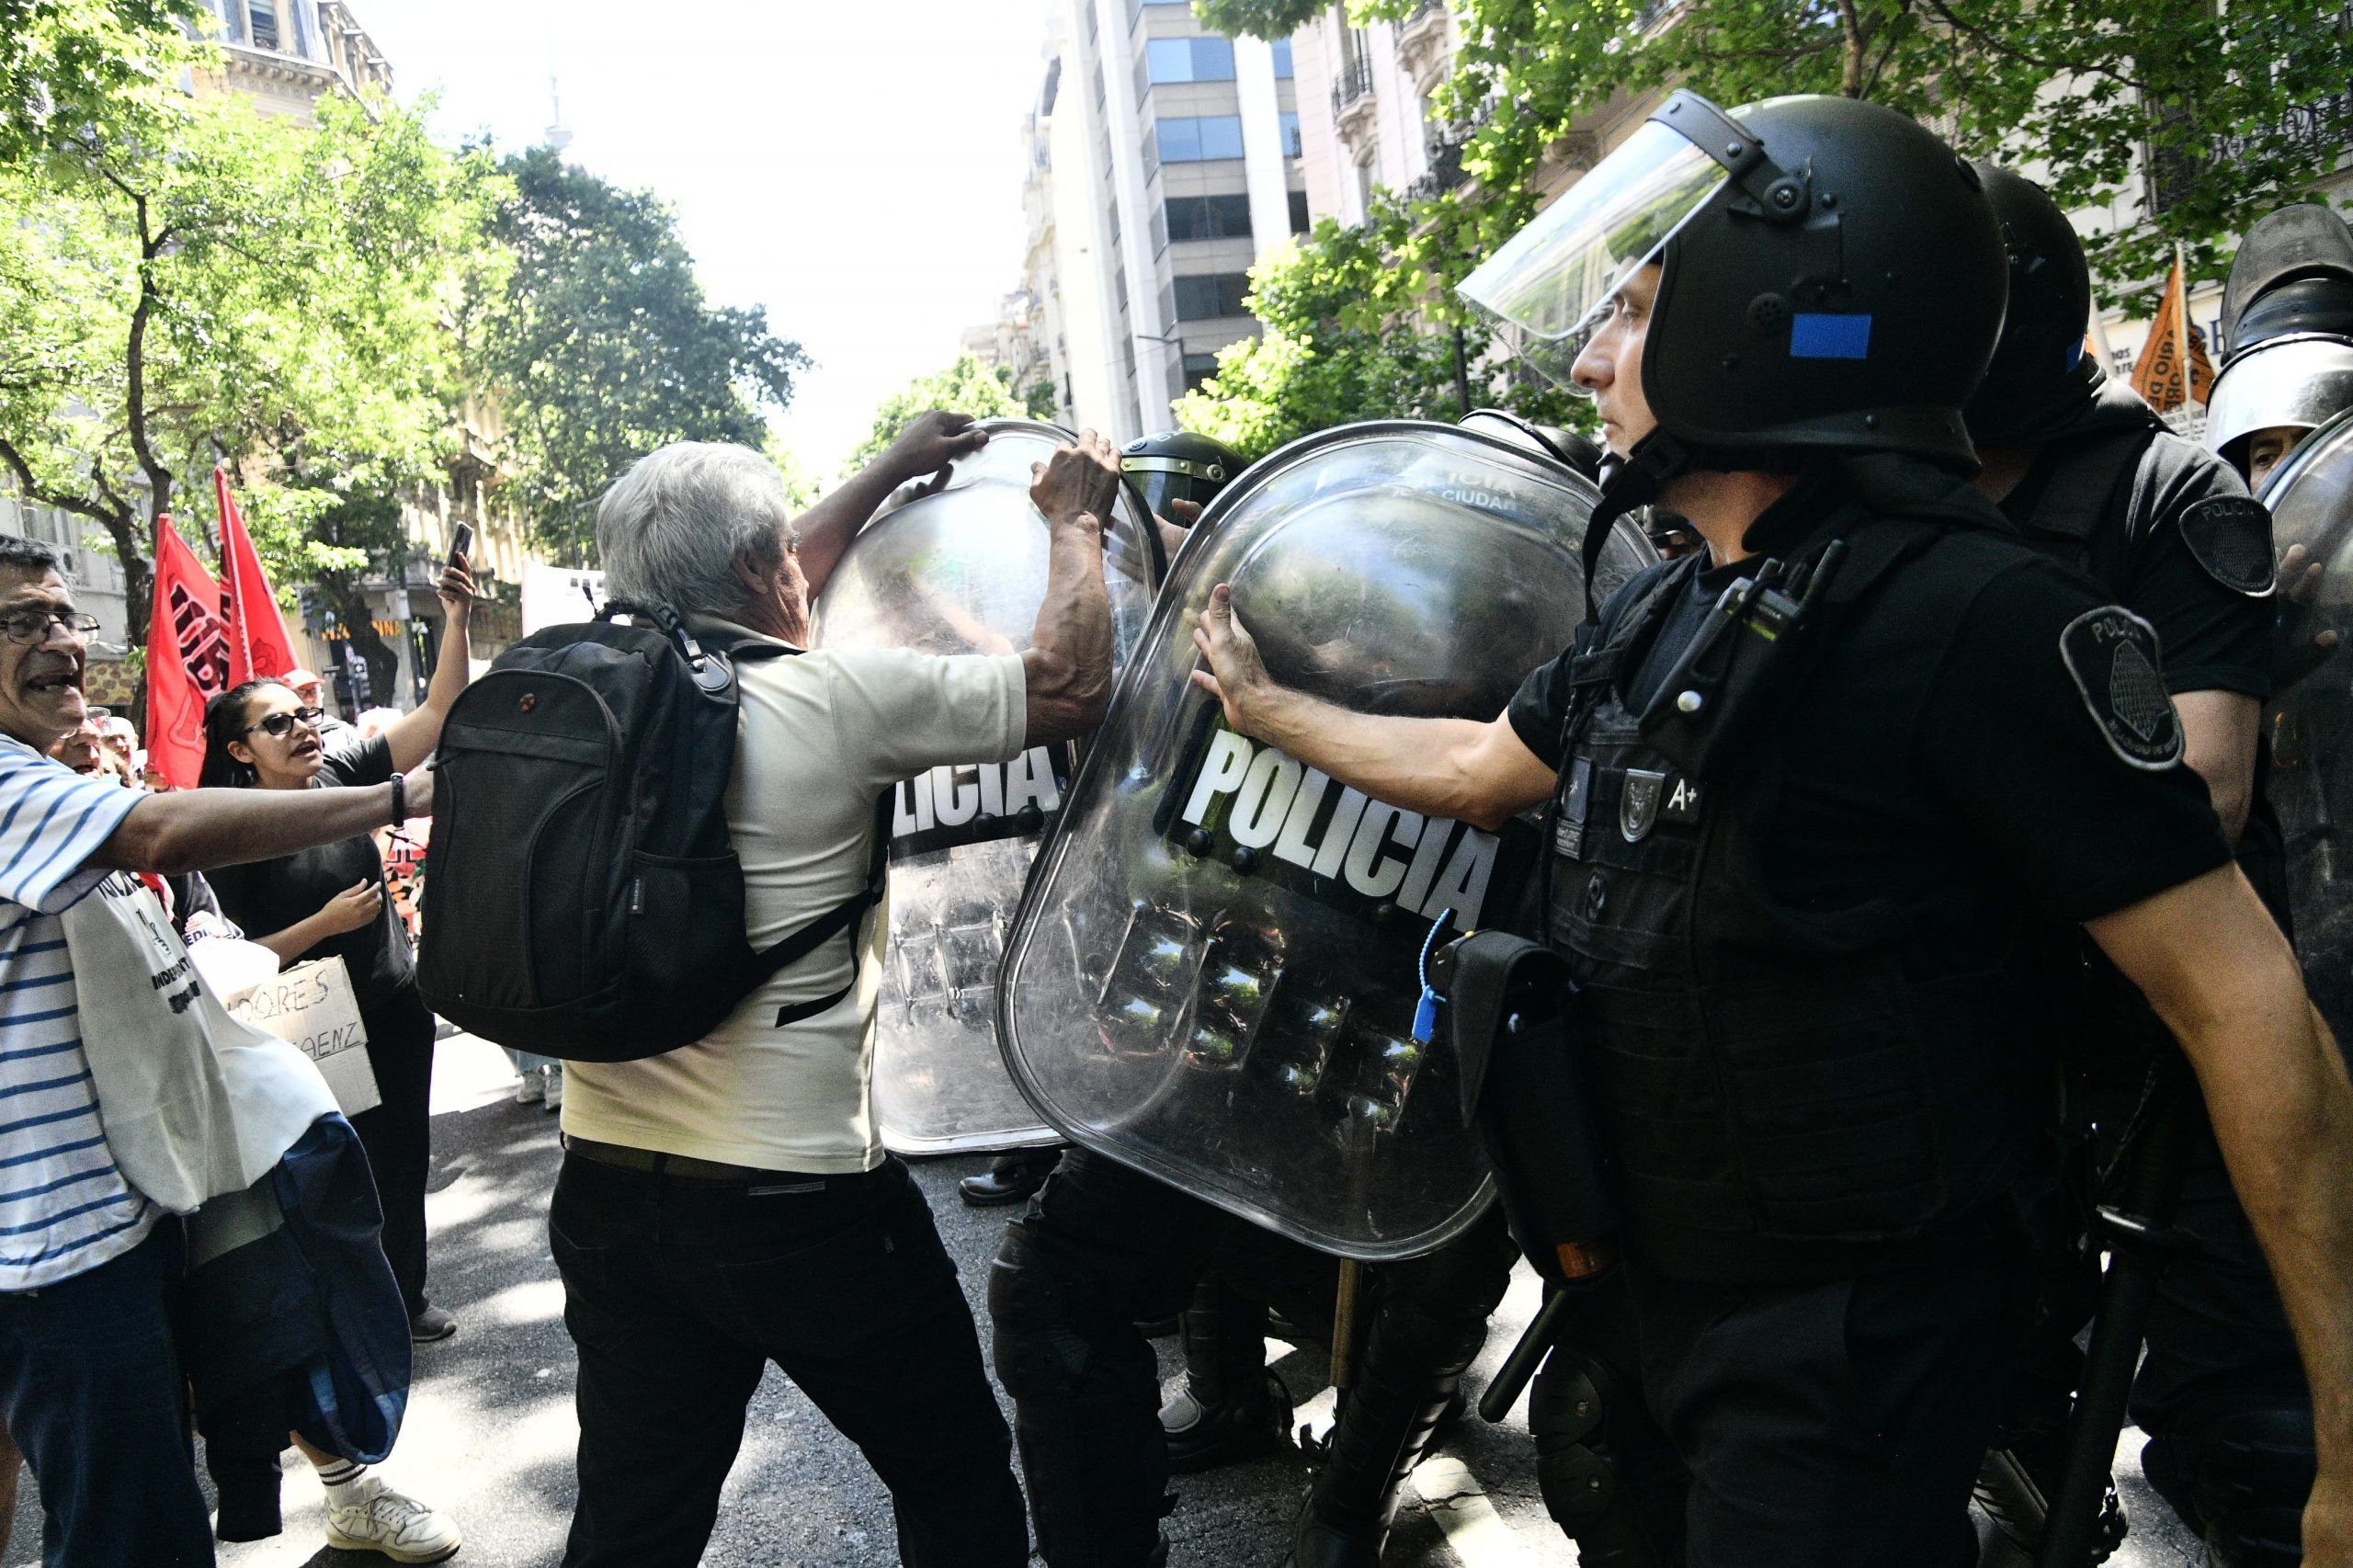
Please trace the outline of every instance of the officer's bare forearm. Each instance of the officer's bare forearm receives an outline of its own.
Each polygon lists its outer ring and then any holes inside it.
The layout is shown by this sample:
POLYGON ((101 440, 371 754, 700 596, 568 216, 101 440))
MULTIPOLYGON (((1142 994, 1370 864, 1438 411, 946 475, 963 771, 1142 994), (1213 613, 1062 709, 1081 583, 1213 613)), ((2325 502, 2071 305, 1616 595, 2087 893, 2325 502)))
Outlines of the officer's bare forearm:
POLYGON ((2224 689, 2202 689, 2177 694, 2174 699, 2185 736, 2185 761, 2205 781, 2213 808, 2230 841, 2235 844, 2243 833, 2252 802, 2254 772, 2260 724, 2260 705, 2255 698, 2224 689))
POLYGON ((89 864, 101 868, 176 874, 278 857, 374 831, 391 822, 392 786, 387 784, 373 787, 284 790, 223 788, 201 789, 150 796, 134 805, 112 835, 91 855, 89 864))
POLYGON ((2150 1000, 2194 1066, 2234 1187, 2261 1243, 2300 1346, 2314 1402, 2315 1437, 2325 1469, 2353 1470, 2353 1087, 2334 1041, 2305 994, 2293 953, 2237 869, 2223 868, 2089 926, 2090 932, 2150 1000))
POLYGON ((1111 621, 1102 562, 1103 525, 1094 515, 1082 513, 1051 524, 1049 580, 1029 647, 1023 655, 1027 697, 1026 741, 1033 745, 1076 738, 1095 728, 1108 705, 1111 677, 1111 621))
POLYGON ((1379 716, 1358 713, 1290 688, 1264 683, 1252 686, 1242 710, 1243 729, 1371 798, 1429 816, 1458 819, 1492 831, 1518 812, 1548 798, 1554 772, 1527 750, 1505 721, 1379 716))

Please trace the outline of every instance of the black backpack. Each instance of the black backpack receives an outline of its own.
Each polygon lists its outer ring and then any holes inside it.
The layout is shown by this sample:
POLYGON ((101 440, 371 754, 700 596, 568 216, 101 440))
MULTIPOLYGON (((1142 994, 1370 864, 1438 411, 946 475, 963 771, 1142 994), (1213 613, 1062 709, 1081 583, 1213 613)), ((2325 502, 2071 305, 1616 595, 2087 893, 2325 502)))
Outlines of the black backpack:
MULTIPOLYGON (((620 1062, 655 1055, 703 1038, 767 978, 858 922, 881 893, 888 834, 878 831, 867 885, 854 897, 764 951, 746 940, 745 888, 724 811, 735 748, 739 691, 731 661, 792 653, 765 641, 722 649, 699 643, 666 607, 609 604, 593 622, 549 628, 516 642, 453 703, 439 743, 417 975, 424 998, 441 1017, 499 1045, 578 1062, 620 1062), (617 624, 617 613, 653 624, 617 624)), ((783 1010, 779 1025, 825 1010, 847 990, 783 1010)))

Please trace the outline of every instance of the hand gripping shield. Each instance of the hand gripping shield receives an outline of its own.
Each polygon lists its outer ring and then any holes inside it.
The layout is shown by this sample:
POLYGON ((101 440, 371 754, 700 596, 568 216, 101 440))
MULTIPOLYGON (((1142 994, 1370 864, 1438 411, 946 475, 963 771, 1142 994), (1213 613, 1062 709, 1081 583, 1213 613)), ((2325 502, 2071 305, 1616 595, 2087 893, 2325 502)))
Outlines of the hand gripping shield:
POLYGON ((2313 431, 2273 474, 2259 495, 2272 510, 2275 543, 2283 554, 2279 581, 2281 661, 2268 717, 2272 766, 2266 788, 2282 827, 2296 943, 2313 1000, 2341 1040, 2353 1029, 2353 411, 2347 411, 2313 431))
MULTIPOLYGON (((1070 746, 1035 746, 1011 761, 944 766, 898 785, 892 811, 886 962, 879 998, 873 1081, 875 1113, 883 1143, 898 1153, 933 1153, 1030 1146, 1056 1141, 1007 1076, 992 1034, 997 968, 1013 910, 1047 824, 1061 812, 1073 771, 1070 746)), ((892 495, 848 547, 813 608, 813 646, 907 649, 934 653, 1012 653, 1026 648, 1049 577, 1049 528, 1028 496, 1032 467, 1073 437, 1054 426, 1026 420, 985 421, 989 444, 952 465, 944 485, 911 484, 892 495)), ((1162 566, 1157 535, 1132 507, 1123 485, 1106 535, 1105 571, 1112 618, 1115 661, 1123 660, 1143 631, 1162 566)))
MULTIPOLYGON (((1195 618, 1222 581, 1276 679, 1347 708, 1391 715, 1495 718, 1527 674, 1563 651, 1584 609, 1579 545, 1597 492, 1568 469, 1495 437, 1442 425, 1378 421, 1311 436, 1258 463, 1221 495, 1191 535, 1021 901, 996 998, 1006 1060, 1034 1104, 1070 1139, 1313 1247, 1369 1261, 1411 1256, 1441 1244, 1478 1218, 1493 1189, 1477 1133, 1463 1127, 1459 1076, 1444 1031, 1416 1041, 1417 957, 1437 919, 1451 909, 1458 928, 1509 923, 1518 885, 1540 858, 1527 822, 1495 835, 1380 803, 1224 725, 1220 706, 1190 683, 1195 618)), ((1637 529, 1622 524, 1602 556, 1605 591, 1654 558, 1637 529)))

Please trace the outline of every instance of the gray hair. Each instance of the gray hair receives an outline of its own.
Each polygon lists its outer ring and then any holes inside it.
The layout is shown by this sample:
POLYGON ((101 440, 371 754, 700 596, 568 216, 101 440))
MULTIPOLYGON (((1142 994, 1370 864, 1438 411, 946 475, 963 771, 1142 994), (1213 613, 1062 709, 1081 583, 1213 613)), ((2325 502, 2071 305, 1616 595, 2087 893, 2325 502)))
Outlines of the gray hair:
POLYGON ((47 543, 21 536, 0 534, 0 573, 12 573, 37 579, 54 570, 62 570, 62 559, 58 552, 47 543))
POLYGON ((675 442, 654 450, 634 463, 605 494, 597 511, 597 535, 610 599, 666 604, 682 614, 730 615, 745 604, 747 593, 735 567, 740 561, 772 564, 785 549, 798 549, 790 506, 776 467, 758 452, 736 444, 675 442))

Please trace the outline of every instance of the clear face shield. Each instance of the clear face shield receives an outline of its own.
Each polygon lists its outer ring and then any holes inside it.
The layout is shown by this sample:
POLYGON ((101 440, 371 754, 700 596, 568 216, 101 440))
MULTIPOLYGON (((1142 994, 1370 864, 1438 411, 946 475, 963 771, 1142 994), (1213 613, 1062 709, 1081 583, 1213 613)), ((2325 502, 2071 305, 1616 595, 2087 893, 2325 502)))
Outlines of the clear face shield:
POLYGON ((1652 119, 1460 284, 1458 293, 1490 322, 1500 342, 1550 381, 1576 392, 1572 367, 1608 314, 1612 299, 1633 274, 1659 258, 1666 244, 1729 178, 1725 165, 1676 129, 1652 119))

